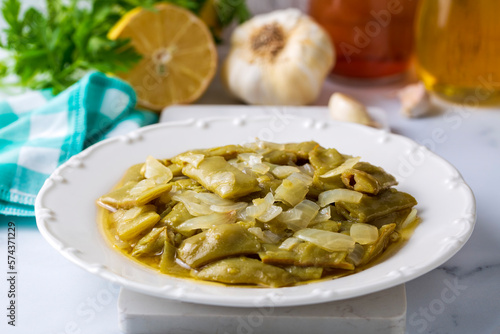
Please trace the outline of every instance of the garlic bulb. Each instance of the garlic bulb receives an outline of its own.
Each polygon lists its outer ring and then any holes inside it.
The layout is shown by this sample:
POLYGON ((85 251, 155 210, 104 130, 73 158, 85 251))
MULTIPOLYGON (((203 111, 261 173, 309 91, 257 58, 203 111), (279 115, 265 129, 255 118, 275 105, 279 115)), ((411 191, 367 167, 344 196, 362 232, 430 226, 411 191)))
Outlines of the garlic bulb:
POLYGON ((336 93, 332 94, 330 98, 328 106, 331 115, 333 119, 341 121, 352 122, 370 126, 376 126, 376 124, 371 118, 367 112, 366 108, 363 104, 351 97, 342 93, 336 93))
POLYGON ((251 104, 268 105, 303 105, 313 102, 319 95, 323 81, 334 64, 335 58, 335 53, 327 33, 309 17, 296 9, 287 9, 256 16, 235 29, 231 38, 231 49, 225 61, 222 71, 222 77, 230 92, 244 101, 251 104))

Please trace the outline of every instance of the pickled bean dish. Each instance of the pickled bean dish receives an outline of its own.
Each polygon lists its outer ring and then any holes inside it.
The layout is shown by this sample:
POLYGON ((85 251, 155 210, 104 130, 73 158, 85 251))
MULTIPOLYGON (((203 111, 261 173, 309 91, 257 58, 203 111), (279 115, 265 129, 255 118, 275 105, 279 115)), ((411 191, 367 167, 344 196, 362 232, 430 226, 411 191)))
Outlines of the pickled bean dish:
POLYGON ((353 274, 373 264, 393 245, 400 245, 409 238, 413 229, 418 223, 415 198, 396 189, 397 180, 381 168, 362 161, 357 157, 342 154, 333 148, 325 148, 313 141, 297 143, 279 144, 260 141, 245 145, 233 145, 188 151, 169 159, 160 160, 149 156, 145 162, 130 167, 114 189, 98 199, 102 228, 113 247, 130 257, 164 274, 179 277, 237 285, 268 287, 284 287, 353 274))

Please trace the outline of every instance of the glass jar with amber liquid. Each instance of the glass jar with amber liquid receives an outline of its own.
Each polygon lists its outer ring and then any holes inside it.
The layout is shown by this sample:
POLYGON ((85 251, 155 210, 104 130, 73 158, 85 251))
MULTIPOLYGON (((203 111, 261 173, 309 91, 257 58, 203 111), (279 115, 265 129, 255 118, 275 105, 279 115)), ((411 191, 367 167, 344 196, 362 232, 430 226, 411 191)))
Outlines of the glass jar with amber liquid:
POLYGON ((450 100, 468 105, 500 103, 500 1, 492 0, 422 0, 418 12, 416 31, 417 72, 427 88, 450 100))
POLYGON ((335 47, 337 58, 336 64, 331 73, 339 76, 365 79, 398 77, 407 70, 411 60, 413 50, 414 20, 418 0, 310 0, 309 7, 309 13, 329 34, 335 47))

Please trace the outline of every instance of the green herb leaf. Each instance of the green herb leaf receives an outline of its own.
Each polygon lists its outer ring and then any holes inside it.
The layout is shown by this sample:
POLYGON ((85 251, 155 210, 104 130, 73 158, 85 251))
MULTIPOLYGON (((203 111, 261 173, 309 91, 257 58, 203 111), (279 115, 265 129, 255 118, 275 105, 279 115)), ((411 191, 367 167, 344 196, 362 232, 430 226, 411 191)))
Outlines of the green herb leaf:
POLYGON ((250 18, 250 13, 246 5, 245 0, 220 0, 215 2, 217 14, 218 14, 219 20, 222 26, 226 26, 233 22, 234 19, 237 19, 240 24, 250 18))
MULTIPOLYGON (((157 0, 92 0, 78 1, 46 0, 47 13, 45 14, 34 8, 29 8, 22 15, 20 0, 3 0, 1 12, 6 22, 5 37, 0 46, 11 53, 11 61, 0 62, 0 80, 14 73, 19 79, 18 84, 34 89, 53 88, 53 93, 58 93, 74 83, 89 71, 94 70, 110 73, 124 72, 129 70, 142 58, 127 40, 110 40, 106 37, 108 32, 120 18, 130 10, 139 6, 152 9, 157 0), (11 62, 14 66, 8 66, 11 62)), ((236 18, 241 22, 249 17, 244 0, 217 0, 216 3, 220 27, 229 24, 236 18)), ((167 0, 198 14, 207 0, 167 0)))

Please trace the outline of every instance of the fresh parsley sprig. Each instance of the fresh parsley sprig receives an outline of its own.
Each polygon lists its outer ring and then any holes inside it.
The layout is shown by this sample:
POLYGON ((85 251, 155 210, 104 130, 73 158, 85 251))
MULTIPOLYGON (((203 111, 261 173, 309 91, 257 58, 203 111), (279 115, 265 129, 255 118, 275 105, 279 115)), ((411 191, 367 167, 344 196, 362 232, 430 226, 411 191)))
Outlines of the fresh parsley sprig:
POLYGON ((123 7, 117 6, 101 6, 97 0, 93 1, 90 8, 80 8, 76 0, 72 0, 66 4, 59 0, 47 0, 47 14, 31 7, 21 16, 20 0, 5 0, 2 7, 2 13, 8 26, 5 30, 5 40, 1 42, 1 47, 11 52, 12 60, 10 65, 8 61, 3 62, 4 75, 15 74, 19 79, 19 84, 33 89, 52 88, 54 93, 61 91, 83 76, 88 70, 95 70, 105 72, 113 72, 127 70, 140 59, 140 56, 126 40, 108 40, 105 35, 111 26, 122 14, 123 7))
MULTIPOLYGON (((139 6, 151 8, 158 0, 46 0, 46 13, 31 7, 22 14, 20 0, 3 0, 1 11, 7 24, 0 47, 8 51, 11 57, 0 62, 0 80, 13 74, 18 80, 17 84, 34 89, 52 88, 53 93, 58 93, 77 81, 88 71, 95 70, 108 73, 128 71, 141 57, 131 45, 128 40, 120 39, 114 41, 107 39, 106 35, 115 23, 128 11, 139 6)), ((249 17, 244 0, 213 0, 219 26, 224 26, 236 19, 241 22, 249 17)), ((198 14, 209 0, 166 0, 198 14)))

